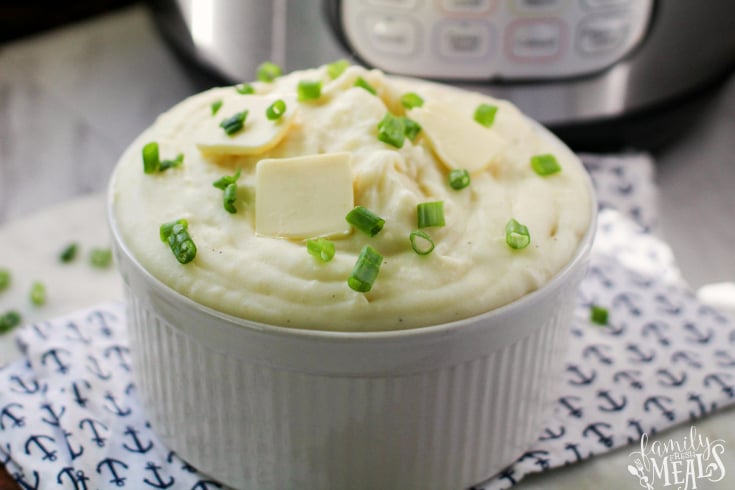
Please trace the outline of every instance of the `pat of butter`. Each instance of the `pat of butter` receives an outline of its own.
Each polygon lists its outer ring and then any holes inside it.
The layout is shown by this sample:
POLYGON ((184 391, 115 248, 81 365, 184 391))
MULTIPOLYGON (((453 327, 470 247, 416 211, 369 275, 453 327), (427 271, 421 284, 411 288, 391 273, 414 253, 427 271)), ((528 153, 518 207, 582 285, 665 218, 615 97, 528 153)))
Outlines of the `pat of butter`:
POLYGON ((273 121, 267 118, 265 110, 279 98, 263 95, 244 95, 236 94, 236 97, 229 97, 223 101, 222 105, 216 116, 204 119, 196 132, 196 144, 200 151, 207 153, 239 155, 254 155, 262 153, 274 147, 283 139, 294 120, 298 105, 296 97, 292 95, 280 97, 286 104, 286 112, 278 119, 273 121), (221 121, 243 110, 247 110, 248 114, 242 129, 229 136, 220 125, 221 121))
POLYGON ((261 235, 297 239, 348 234, 351 228, 345 217, 354 205, 351 153, 347 152, 335 153, 276 159, 263 159, 256 164, 255 211, 255 231, 261 235))
POLYGON ((490 128, 486 128, 475 121, 473 117, 474 108, 468 111, 463 111, 450 102, 443 101, 429 100, 421 107, 415 108, 410 111, 409 116, 420 124, 434 151, 444 165, 451 169, 465 169, 472 173, 486 168, 498 157, 504 146, 504 140, 490 128))

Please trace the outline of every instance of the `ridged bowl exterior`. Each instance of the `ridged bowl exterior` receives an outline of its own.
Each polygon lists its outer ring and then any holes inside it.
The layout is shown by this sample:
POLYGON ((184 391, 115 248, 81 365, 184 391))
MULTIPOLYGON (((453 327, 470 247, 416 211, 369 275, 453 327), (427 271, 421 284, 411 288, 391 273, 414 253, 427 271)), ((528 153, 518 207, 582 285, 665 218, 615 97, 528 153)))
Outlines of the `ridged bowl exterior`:
POLYGON ((385 489, 460 490, 486 479, 516 459, 538 436, 564 354, 577 286, 585 270, 587 246, 567 269, 547 286, 519 301, 485 315, 442 326, 399 332, 359 334, 302 331, 263 326, 221 315, 176 294, 150 276, 118 245, 115 253, 126 284, 128 318, 138 391, 157 434, 187 462, 227 484, 240 489, 385 489))

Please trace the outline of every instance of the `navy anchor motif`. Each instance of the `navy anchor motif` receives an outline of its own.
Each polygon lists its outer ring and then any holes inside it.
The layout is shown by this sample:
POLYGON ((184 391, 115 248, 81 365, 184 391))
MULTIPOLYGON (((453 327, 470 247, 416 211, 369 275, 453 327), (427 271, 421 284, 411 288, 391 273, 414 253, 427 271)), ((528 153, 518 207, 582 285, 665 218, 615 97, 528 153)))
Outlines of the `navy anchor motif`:
POLYGON ((152 487, 163 489, 171 487, 175 483, 175 479, 172 477, 168 477, 167 479, 161 475, 160 471, 163 467, 153 462, 148 462, 145 467, 146 470, 151 472, 153 479, 149 480, 146 476, 143 480, 145 483, 152 487))
POLYGON ((67 479, 73 486, 73 490, 88 490, 87 482, 91 479, 85 475, 83 470, 77 470, 75 471, 73 467, 65 467, 57 474, 57 484, 63 484, 67 479))
POLYGON ((109 483, 113 484, 120 487, 125 485, 126 477, 121 475, 120 472, 129 468, 127 464, 119 460, 109 457, 104 459, 97 465, 96 470, 98 474, 102 475, 106 471, 110 477, 109 483))
POLYGON ((123 447, 128 451, 136 453, 145 454, 153 448, 153 442, 149 441, 145 443, 142 443, 138 436, 139 431, 134 428, 128 425, 123 433, 123 435, 131 436, 129 437, 132 442, 129 446, 127 442, 123 442, 123 447))
POLYGON ((8 427, 18 428, 25 426, 25 416, 13 412, 16 408, 21 410, 25 407, 19 403, 11 402, 4 406, 0 412, 0 430, 4 430, 8 427), (6 426, 6 418, 10 422, 10 426, 6 426))

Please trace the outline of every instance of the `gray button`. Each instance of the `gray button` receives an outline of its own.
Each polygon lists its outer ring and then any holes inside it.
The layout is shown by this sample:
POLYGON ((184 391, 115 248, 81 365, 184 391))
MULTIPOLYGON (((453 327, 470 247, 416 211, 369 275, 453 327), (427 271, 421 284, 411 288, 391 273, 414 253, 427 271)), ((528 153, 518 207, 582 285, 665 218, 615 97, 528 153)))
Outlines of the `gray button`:
POLYGON ((417 4, 419 0, 368 0, 368 3, 375 6, 382 7, 396 8, 409 9, 414 8, 417 4))
POLYGON ((594 8, 603 7, 617 6, 624 5, 630 3, 630 0, 585 0, 585 3, 589 6, 594 8))
POLYGON ((451 12, 468 13, 475 13, 488 11, 492 7, 493 0, 442 0, 442 7, 446 10, 451 12))
POLYGON ((368 38, 372 46, 376 49, 385 53, 403 55, 408 55, 414 52, 418 44, 418 29, 415 23, 408 17, 389 15, 374 14, 366 16, 366 27, 368 38))
POLYGON ((484 22, 474 21, 445 22, 439 25, 436 30, 439 52, 440 55, 447 58, 477 58, 485 56, 488 52, 490 47, 490 26, 484 22))
POLYGON ((514 6, 515 10, 521 13, 527 13, 532 14, 556 12, 562 9, 567 4, 567 0, 514 0, 514 6))
POLYGON ((553 58, 561 54, 562 49, 563 25, 558 21, 548 19, 518 21, 510 26, 510 54, 515 58, 522 60, 529 60, 553 58))
POLYGON ((585 19, 580 23, 577 35, 577 46, 579 51, 585 54, 596 54, 601 52, 614 50, 622 45, 625 41, 630 31, 630 23, 628 19, 625 15, 607 15, 597 15, 591 16, 585 19))

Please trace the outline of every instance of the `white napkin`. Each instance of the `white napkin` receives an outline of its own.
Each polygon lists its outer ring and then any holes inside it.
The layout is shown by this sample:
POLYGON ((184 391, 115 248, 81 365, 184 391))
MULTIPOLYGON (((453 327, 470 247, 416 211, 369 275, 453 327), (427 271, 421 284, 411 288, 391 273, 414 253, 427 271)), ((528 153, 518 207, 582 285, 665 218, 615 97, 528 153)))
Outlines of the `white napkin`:
MULTIPOLYGON (((527 474, 572 463, 638 440, 643 432, 653 433, 687 420, 699 418, 731 403, 735 396, 735 330, 724 316, 698 302, 678 273, 671 251, 654 233, 657 214, 652 162, 643 154, 620 157, 584 157, 597 189, 601 212, 589 272, 580 289, 565 371, 559 380, 559 398, 536 443, 513 464, 491 480, 474 488, 488 490, 508 488, 527 474), (590 324, 589 310, 592 303, 610 309, 609 326, 590 324)), ((0 369, 0 459, 24 489, 71 488, 77 490, 113 488, 178 488, 201 490, 225 487, 183 462, 154 435, 138 400, 132 379, 124 305, 114 302, 20 329, 17 336, 25 358, 0 369)))

